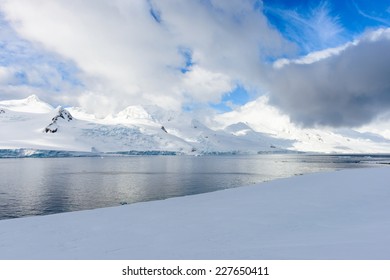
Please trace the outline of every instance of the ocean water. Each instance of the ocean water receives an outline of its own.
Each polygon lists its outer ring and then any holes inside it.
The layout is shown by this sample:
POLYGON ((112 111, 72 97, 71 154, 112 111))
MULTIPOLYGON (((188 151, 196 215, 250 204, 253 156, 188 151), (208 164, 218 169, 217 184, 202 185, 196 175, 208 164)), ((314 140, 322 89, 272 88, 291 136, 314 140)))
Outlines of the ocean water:
POLYGON ((48 158, 34 158, 0 159, 0 219, 6 219, 30 216, 43 215, 127 204, 202 193, 243 186, 280 178, 315 172, 328 171, 350 168, 371 167, 390 162, 390 157, 386 156, 361 155, 357 156, 284 154, 284 155, 226 156, 138 156, 116 157, 48 158))

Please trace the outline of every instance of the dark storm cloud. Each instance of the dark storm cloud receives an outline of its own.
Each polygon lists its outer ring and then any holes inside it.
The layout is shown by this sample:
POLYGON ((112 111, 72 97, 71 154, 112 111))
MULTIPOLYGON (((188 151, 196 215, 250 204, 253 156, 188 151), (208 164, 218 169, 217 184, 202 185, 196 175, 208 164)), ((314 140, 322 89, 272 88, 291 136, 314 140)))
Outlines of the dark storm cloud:
POLYGON ((290 63, 273 72, 270 85, 271 95, 271 102, 277 105, 290 115, 292 120, 305 126, 328 125, 336 127, 345 126, 358 126, 370 122, 377 116, 390 110, 390 28, 369 35, 337 54, 310 64, 290 63))

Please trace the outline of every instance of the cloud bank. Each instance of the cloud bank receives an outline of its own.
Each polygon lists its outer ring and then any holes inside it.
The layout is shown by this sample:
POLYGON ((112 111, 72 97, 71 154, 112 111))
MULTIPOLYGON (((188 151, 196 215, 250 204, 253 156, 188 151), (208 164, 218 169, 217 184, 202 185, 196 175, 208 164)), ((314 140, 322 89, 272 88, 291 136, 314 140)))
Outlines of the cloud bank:
POLYGON ((84 74, 83 81, 88 90, 77 99, 82 105, 94 109, 118 110, 124 104, 135 104, 152 103, 176 109, 189 102, 217 102, 223 94, 232 90, 238 81, 247 81, 254 82, 264 71, 260 62, 263 55, 283 53, 287 44, 277 31, 269 26, 264 15, 254 8, 254 1, 191 1, 171 0, 163 1, 87 0, 83 1, 69 0, 48 1, 40 0, 6 0, 0 5, 7 19, 24 38, 40 44, 49 51, 57 53, 75 62, 84 74))
POLYGON ((289 114, 293 121, 300 123, 305 126, 326 125, 337 127, 342 126, 359 126, 390 110, 390 29, 382 29, 368 34, 357 41, 338 50, 329 50, 329 57, 321 53, 324 58, 317 60, 312 56, 312 63, 308 60, 293 61, 273 71, 269 83, 271 101, 289 114))

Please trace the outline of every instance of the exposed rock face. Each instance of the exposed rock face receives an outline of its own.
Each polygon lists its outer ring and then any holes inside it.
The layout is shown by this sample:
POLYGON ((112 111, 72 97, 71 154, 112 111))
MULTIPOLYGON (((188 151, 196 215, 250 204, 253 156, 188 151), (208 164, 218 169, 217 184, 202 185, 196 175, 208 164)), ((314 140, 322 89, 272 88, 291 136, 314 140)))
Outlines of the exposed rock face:
POLYGON ((63 119, 69 122, 69 121, 73 120, 73 119, 72 115, 66 110, 61 107, 58 110, 58 114, 52 118, 52 122, 47 126, 45 127, 44 132, 47 133, 55 133, 57 132, 59 127, 58 125, 58 121, 61 119, 63 119))
POLYGON ((5 112, 5 110, 1 109, 0 110, 0 114, 4 114, 5 112))
POLYGON ((58 114, 54 117, 52 119, 53 122, 55 122, 60 118, 64 119, 65 120, 69 121, 73 119, 72 115, 65 109, 64 109, 61 107, 60 106, 58 114))
POLYGON ((53 125, 54 124, 51 124, 45 128, 44 131, 46 133, 56 133, 58 131, 58 127, 53 125))

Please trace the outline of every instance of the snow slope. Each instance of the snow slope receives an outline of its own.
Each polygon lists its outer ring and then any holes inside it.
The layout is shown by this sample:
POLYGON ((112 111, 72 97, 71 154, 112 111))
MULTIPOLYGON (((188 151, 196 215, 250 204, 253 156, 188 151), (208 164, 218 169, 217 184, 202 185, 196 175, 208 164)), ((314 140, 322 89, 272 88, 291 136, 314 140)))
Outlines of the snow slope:
POLYGON ((48 150, 97 153, 102 152, 154 151, 166 151, 183 154, 260 153, 295 151, 337 153, 390 153, 390 140, 383 135, 371 132, 354 130, 308 129, 298 127, 290 122, 287 116, 283 115, 275 108, 269 105, 266 98, 262 97, 228 113, 217 115, 207 124, 200 122, 188 113, 168 111, 156 106, 130 106, 118 113, 100 119, 80 108, 54 108, 33 95, 25 99, 19 100, 0 101, 0 155, 35 155, 34 150, 48 150), (11 152, 22 148, 20 153, 11 152))
POLYGON ((0 107, 9 109, 13 111, 19 112, 38 113, 47 113, 53 110, 53 107, 48 104, 43 102, 35 95, 32 95, 24 99, 18 100, 14 100, 0 101, 0 107))
POLYGON ((223 131, 214 131, 197 120, 193 119, 188 115, 166 111, 156 106, 145 108, 138 106, 130 106, 115 115, 110 115, 103 119, 99 119, 80 108, 65 108, 60 107, 54 108, 40 100, 34 95, 24 100, 0 101, 0 124, 4 129, 0 131, 0 149, 54 150, 62 150, 78 152, 115 152, 138 151, 169 151, 186 154, 194 154, 228 152, 252 152, 275 150, 278 145, 278 150, 287 148, 287 146, 279 147, 278 143, 286 143, 275 138, 259 133, 250 137, 237 135, 223 131), (71 115, 71 119, 59 115, 71 115))
POLYGON ((288 149, 306 152, 339 153, 390 153, 390 138, 388 132, 386 123, 382 122, 360 128, 352 129, 335 129, 323 127, 319 128, 303 128, 296 125, 290 121, 288 116, 283 114, 276 108, 270 105, 267 96, 261 96, 261 97, 238 108, 233 111, 218 115, 215 119, 216 125, 214 123, 214 129, 225 129, 231 125, 240 122, 250 126, 254 131, 266 133, 275 138, 289 140, 293 143, 288 149))
POLYGON ((390 190, 389 186, 390 176, 389 167, 382 168, 357 169, 328 173, 319 173, 278 180, 251 186, 192 196, 94 210, 0 221, 0 259, 386 259, 390 259, 390 190))

